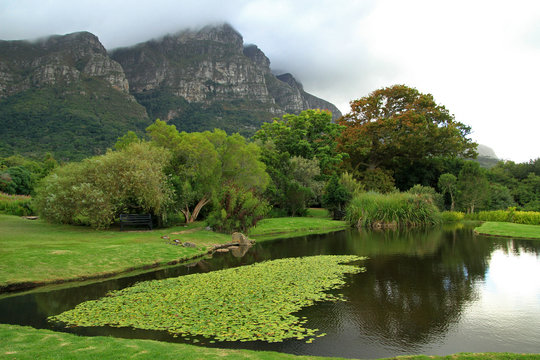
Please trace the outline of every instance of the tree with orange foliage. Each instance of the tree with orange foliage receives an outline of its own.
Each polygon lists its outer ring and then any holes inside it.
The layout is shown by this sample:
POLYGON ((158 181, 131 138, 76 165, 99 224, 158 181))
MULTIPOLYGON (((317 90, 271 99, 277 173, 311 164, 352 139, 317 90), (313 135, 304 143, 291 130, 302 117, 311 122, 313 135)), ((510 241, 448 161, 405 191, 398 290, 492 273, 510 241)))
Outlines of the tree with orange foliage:
POLYGON ((471 158, 476 156, 475 150, 477 145, 467 138, 471 130, 469 126, 456 121, 445 107, 437 104, 431 94, 422 94, 417 90, 401 84, 373 91, 369 96, 350 102, 351 112, 340 118, 339 123, 345 127, 338 141, 340 151, 348 153, 350 158, 346 160, 351 169, 360 172, 379 168, 392 170, 406 163, 410 165, 430 158, 463 156, 471 158))

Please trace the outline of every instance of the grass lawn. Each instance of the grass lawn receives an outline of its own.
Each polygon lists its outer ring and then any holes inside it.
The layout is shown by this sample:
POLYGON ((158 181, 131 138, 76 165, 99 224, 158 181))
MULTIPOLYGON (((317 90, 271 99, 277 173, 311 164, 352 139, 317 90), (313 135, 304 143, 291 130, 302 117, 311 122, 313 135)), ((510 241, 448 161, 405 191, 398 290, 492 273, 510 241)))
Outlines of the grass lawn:
MULTIPOLYGON (((0 215, 0 288, 23 283, 45 284, 70 280, 79 280, 101 276, 108 276, 131 270, 181 261, 206 253, 211 245, 230 242, 231 236, 204 230, 204 223, 195 223, 188 227, 180 226, 150 231, 121 231, 114 229, 97 231, 87 227, 50 224, 41 220, 27 220, 16 216, 0 215), (172 245, 160 237, 165 236, 182 241, 189 241, 196 244, 198 248, 190 248, 172 245)), ((257 240, 264 235, 264 240, 274 239, 284 235, 300 235, 304 233, 325 232, 342 229, 347 225, 343 222, 335 222, 329 219, 311 218, 282 218, 263 220, 251 236, 257 240)))
POLYGON ((249 233, 249 236, 257 240, 267 240, 283 236, 273 236, 276 235, 287 235, 296 236, 314 233, 321 233, 341 230, 349 227, 348 223, 344 221, 336 221, 328 218, 316 217, 287 217, 283 218, 276 218, 264 219, 258 222, 257 226, 251 229, 249 233))
MULTIPOLYGON (((5 359, 119 359, 127 358, 146 359, 225 359, 240 359, 267 360, 279 359, 303 360, 314 359, 323 360, 338 359, 332 358, 309 356, 297 356, 283 353, 262 351, 238 350, 199 347, 194 345, 169 343, 150 340, 139 340, 108 337, 84 337, 47 330, 38 330, 28 327, 0 324, 0 358, 5 359)), ((483 353, 477 354, 468 354, 465 353, 441 357, 435 356, 400 356, 399 360, 533 360, 539 358, 539 354, 483 353)))
POLYGON ((0 287, 12 284, 30 282, 47 283, 65 280, 73 280, 112 274, 142 267, 168 263, 204 254, 210 245, 230 242, 230 236, 203 230, 192 231, 194 227, 199 227, 203 224, 195 224, 188 228, 182 226, 150 231, 126 231, 112 230, 98 231, 85 227, 49 224, 40 220, 27 220, 16 216, 0 215, 0 287), (164 235, 197 244, 197 249, 172 245, 160 237, 164 235))
POLYGON ((517 238, 540 239, 540 225, 529 225, 512 223, 504 222, 485 222, 480 226, 475 229, 475 232, 482 235, 487 235, 509 237, 517 238))

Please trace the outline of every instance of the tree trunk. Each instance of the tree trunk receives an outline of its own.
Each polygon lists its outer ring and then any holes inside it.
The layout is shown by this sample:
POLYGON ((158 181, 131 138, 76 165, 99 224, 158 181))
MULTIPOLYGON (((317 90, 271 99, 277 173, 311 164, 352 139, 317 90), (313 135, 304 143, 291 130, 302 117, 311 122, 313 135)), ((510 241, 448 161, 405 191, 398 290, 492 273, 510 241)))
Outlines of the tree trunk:
POLYGON ((184 214, 186 223, 188 223, 188 224, 192 222, 191 217, 191 215, 188 206, 185 206, 187 207, 183 210, 180 211, 184 214))
POLYGON ((198 203, 195 207, 192 214, 192 220, 191 222, 195 221, 198 216, 199 213, 202 208, 203 207, 210 201, 205 195, 198 203))
POLYGON ((187 224, 192 223, 196 220, 201 209, 210 201, 207 196, 204 196, 197 204, 194 209, 192 213, 190 211, 187 205, 184 210, 181 210, 185 217, 186 221, 187 224))

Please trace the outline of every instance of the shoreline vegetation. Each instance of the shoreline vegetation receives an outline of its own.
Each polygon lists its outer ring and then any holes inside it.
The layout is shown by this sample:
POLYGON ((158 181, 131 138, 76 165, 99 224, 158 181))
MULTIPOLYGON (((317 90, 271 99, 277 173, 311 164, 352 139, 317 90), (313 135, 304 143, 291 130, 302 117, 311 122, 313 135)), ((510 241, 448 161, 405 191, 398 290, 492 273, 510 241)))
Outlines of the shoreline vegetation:
MULTIPOLYGON (((93 276, 78 272, 84 268, 99 269, 99 273, 92 275, 102 277, 136 268, 142 269, 180 262, 186 259, 204 255, 211 246, 229 243, 231 236, 204 230, 205 223, 199 223, 149 231, 136 230, 121 232, 114 228, 104 231, 96 231, 86 227, 50 224, 40 220, 27 220, 16 216, 0 215, 0 225, 3 230, 0 269, 0 288, 10 284, 34 281, 34 286, 55 282, 42 276, 56 276, 57 283, 59 274, 70 274, 69 282, 93 276), (193 242, 198 246, 194 248, 171 245, 174 239, 193 242), (131 263, 131 267, 126 267, 126 263, 131 263)), ((129 356, 151 358, 228 359, 248 358, 253 359, 338 359, 318 356, 299 356, 277 352, 208 348, 188 344, 166 343, 152 340, 124 339, 109 337, 87 337, 66 333, 15 325, 0 324, 0 353, 7 358, 30 359, 47 357, 52 358, 70 356, 80 359, 93 358, 110 359, 129 356)), ((262 220, 248 235, 257 241, 268 241, 289 236, 301 236, 307 233, 320 233, 341 230, 349 227, 346 222, 329 220, 325 211, 311 209, 306 218, 279 218, 262 220)), ((526 360, 538 358, 538 354, 486 353, 460 353, 446 356, 426 356, 422 355, 400 356, 399 360, 478 360, 482 359, 499 360, 526 360)))
MULTIPOLYGON (((88 337, 42 329, 35 329, 30 327, 4 324, 0 324, 0 357, 8 359, 52 359, 57 358, 98 359, 112 359, 136 357, 140 359, 222 359, 283 360, 288 359, 309 360, 319 360, 342 359, 335 357, 301 356, 278 352, 232 349, 210 348, 186 344, 161 342, 153 340, 131 339, 98 336, 94 337, 88 337)), ((459 353, 446 356, 429 356, 421 355, 399 356, 399 360, 529 360, 538 359, 538 354, 490 353, 459 353)), ((393 357, 386 360, 397 359, 397 357, 393 357)))
POLYGON ((525 239, 540 240, 540 225, 534 225, 520 224, 505 222, 485 222, 480 226, 475 229, 475 234, 485 236, 501 237, 521 239, 525 239))
MULTIPOLYGON (((94 230, 87 227, 50 224, 42 220, 29 220, 9 215, 0 215, 0 223, 3 233, 0 254, 0 292, 29 289, 46 285, 111 277, 129 272, 182 263, 211 253, 215 248, 223 246, 231 242, 231 235, 205 230, 205 224, 197 222, 186 226, 176 226, 149 231, 143 230, 120 231, 114 228, 107 230, 94 230), (196 247, 175 246, 175 241, 194 243, 196 247)), ((305 218, 283 218, 265 219, 249 233, 250 238, 260 242, 273 240, 286 237, 303 236, 307 234, 323 233, 342 230, 348 227, 347 223, 320 217, 307 217, 305 218)))

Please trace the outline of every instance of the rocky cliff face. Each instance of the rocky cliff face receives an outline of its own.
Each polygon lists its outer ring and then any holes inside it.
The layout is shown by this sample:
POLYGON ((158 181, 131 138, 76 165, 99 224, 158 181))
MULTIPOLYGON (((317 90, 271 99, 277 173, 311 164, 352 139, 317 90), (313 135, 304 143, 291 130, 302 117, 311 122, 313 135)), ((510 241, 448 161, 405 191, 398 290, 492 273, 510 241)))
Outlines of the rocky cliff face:
POLYGON ((244 46, 242 36, 229 25, 203 28, 199 31, 186 31, 108 53, 95 35, 85 32, 50 37, 39 41, 0 41, 0 129, 0 156, 16 153, 36 154, 53 150, 62 159, 75 159, 101 153, 129 130, 143 131, 156 117, 166 120, 185 131, 200 131, 218 128, 251 136, 264 122, 287 113, 298 113, 305 109, 318 108, 331 110, 335 118, 341 115, 335 106, 304 91, 302 86, 290 73, 275 77, 270 70, 270 61, 256 45, 244 46))
POLYGON ((104 80, 113 87, 127 94, 129 93, 129 86, 121 65, 108 57, 106 50, 95 35, 87 32, 81 32, 62 36, 54 36, 41 41, 34 42, 22 41, 0 41, 0 97, 6 97, 31 88, 38 88, 46 86, 70 85, 89 77, 100 78, 104 80))
POLYGON ((186 31, 175 35, 169 35, 158 41, 150 41, 131 48, 118 49, 112 53, 112 57, 122 65, 129 80, 132 93, 140 93, 164 88, 168 89, 175 95, 183 98, 189 102, 210 102, 242 98, 255 101, 272 102, 265 84, 264 75, 251 60, 243 55, 243 45, 242 36, 229 26, 223 26, 218 28, 210 27, 197 32, 186 31))
POLYGON ((182 128, 186 108, 185 103, 171 101, 166 105, 156 106, 163 97, 149 95, 163 92, 203 108, 217 103, 222 105, 225 112, 235 110, 235 117, 238 111, 250 111, 259 123, 287 113, 296 113, 311 108, 322 108, 331 110, 336 118, 341 116, 339 110, 331 104, 305 92, 300 84, 289 74, 276 77, 271 73, 269 60, 261 50, 254 45, 243 46, 243 37, 230 26, 225 24, 217 27, 206 27, 199 31, 186 31, 157 40, 153 40, 133 47, 118 49, 112 52, 111 57, 122 65, 130 84, 130 90, 146 107, 160 110, 150 114, 175 123, 182 128))
POLYGON ((62 36, 53 36, 40 41, 0 41, 0 129, 0 155, 22 154, 39 156, 48 151, 53 152, 58 159, 71 160, 102 153, 114 144, 117 138, 130 130, 143 131, 150 121, 145 110, 129 92, 129 84, 120 64, 110 58, 97 37, 87 32, 81 32, 62 36))

